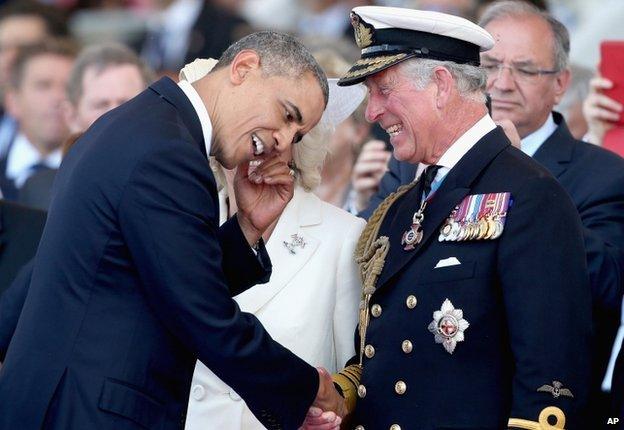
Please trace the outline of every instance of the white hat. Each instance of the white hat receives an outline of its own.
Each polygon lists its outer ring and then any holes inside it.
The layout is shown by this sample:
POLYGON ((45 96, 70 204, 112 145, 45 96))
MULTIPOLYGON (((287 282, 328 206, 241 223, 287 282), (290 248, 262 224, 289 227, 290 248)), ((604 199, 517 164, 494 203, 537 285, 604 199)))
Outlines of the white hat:
POLYGON ((443 13, 402 8, 374 6, 355 7, 351 13, 351 22, 354 28, 356 42, 361 49, 361 57, 340 80, 338 85, 352 85, 363 81, 368 76, 412 57, 427 58, 464 64, 479 65, 479 52, 493 48, 494 40, 490 34, 482 28, 466 19, 443 13))

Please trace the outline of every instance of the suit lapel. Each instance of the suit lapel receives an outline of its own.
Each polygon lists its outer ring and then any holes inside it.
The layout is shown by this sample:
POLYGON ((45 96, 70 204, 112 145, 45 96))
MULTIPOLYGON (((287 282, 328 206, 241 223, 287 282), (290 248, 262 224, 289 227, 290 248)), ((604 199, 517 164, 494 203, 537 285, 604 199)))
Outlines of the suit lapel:
POLYGON ((170 103, 176 108, 186 127, 194 140, 198 145, 202 153, 207 157, 201 123, 197 114, 191 102, 179 86, 168 77, 164 77, 148 87, 158 94, 164 99, 170 103))
POLYGON ((265 284, 257 285, 237 296, 236 300, 242 309, 248 312, 255 313, 263 307, 285 287, 297 273, 301 270, 316 251, 320 243, 319 239, 309 234, 305 227, 319 224, 322 220, 320 200, 313 195, 297 187, 293 198, 280 218, 266 245, 269 254, 273 263, 273 269, 270 281, 265 284), (294 233, 305 241, 305 246, 293 246, 294 255, 283 243, 292 244, 294 233))
POLYGON ((428 203, 424 212, 423 231, 423 239, 415 249, 406 252, 401 244, 401 238, 403 234, 411 225, 413 213, 417 209, 415 191, 416 187, 406 194, 391 208, 383 222, 380 233, 388 235, 390 242, 390 250, 383 270, 378 280, 377 287, 382 287, 413 258, 421 252, 438 232, 440 226, 449 215, 453 209, 470 191, 470 187, 482 171, 492 160, 497 155, 510 144, 501 129, 498 127, 485 136, 468 151, 451 170, 438 190, 428 203))
POLYGON ((537 150, 533 157, 536 161, 549 170, 554 177, 559 178, 566 170, 572 158, 573 146, 574 138, 571 134, 562 116, 558 112, 553 112, 555 122, 558 126, 556 130, 549 137, 537 150))

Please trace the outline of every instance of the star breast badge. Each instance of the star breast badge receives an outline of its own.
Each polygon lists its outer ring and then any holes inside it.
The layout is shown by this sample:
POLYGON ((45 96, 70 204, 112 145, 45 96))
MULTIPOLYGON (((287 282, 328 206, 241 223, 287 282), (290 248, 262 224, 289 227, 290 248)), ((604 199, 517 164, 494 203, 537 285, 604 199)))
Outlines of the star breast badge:
POLYGON ((429 324, 428 329, 434 336, 435 343, 441 343, 446 351, 450 354, 453 353, 458 342, 464 341, 464 332, 470 325, 468 321, 463 318, 463 310, 455 308, 449 299, 445 299, 440 310, 433 311, 433 321, 429 324))

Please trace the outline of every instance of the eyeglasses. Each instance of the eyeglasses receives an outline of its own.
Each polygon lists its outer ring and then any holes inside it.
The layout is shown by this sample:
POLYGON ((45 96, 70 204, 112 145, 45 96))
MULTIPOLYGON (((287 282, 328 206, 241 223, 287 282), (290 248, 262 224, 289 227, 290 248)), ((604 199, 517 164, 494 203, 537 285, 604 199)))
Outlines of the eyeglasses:
POLYGON ((503 69, 508 69, 513 79, 517 82, 534 82, 536 78, 542 75, 553 75, 559 73, 559 70, 545 70, 532 68, 528 66, 522 67, 511 65, 505 65, 504 63, 490 62, 483 62, 481 65, 488 75, 488 79, 499 78, 503 69))

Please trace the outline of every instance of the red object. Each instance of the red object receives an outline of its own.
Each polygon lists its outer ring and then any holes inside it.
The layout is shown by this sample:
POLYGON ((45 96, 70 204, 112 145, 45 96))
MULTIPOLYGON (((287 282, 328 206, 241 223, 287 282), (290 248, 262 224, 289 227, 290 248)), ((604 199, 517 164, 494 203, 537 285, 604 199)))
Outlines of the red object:
POLYGON ((623 157, 624 157, 624 127, 616 126, 616 127, 608 131, 603 138, 603 142, 602 147, 611 151, 623 157))
MULTIPOLYGON (((601 53, 600 72, 601 76, 606 78, 613 82, 613 87, 608 90, 603 90, 604 94, 620 103, 624 104, 624 41, 602 41, 600 47, 601 53)), ((620 115, 620 118, 617 124, 624 127, 624 115, 620 115)))

